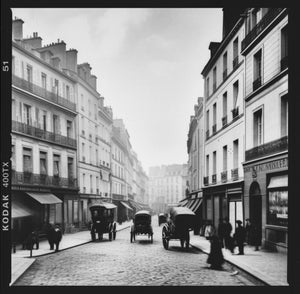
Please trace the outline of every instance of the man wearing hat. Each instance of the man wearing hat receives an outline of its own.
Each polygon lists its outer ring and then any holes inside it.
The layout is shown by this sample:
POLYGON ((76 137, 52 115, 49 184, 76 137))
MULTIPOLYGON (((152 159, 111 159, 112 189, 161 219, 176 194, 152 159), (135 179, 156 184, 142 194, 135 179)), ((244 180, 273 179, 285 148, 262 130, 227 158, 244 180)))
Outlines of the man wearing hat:
POLYGON ((242 225, 242 221, 238 220, 236 222, 238 226, 235 231, 234 237, 236 241, 239 251, 238 255, 244 255, 244 244, 246 236, 246 231, 244 227, 242 225))

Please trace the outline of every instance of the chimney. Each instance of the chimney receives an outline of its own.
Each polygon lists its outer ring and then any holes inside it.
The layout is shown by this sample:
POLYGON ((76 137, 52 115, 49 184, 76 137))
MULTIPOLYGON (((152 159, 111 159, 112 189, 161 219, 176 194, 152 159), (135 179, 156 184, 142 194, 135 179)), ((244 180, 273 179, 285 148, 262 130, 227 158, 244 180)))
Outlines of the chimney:
POLYGON ((66 52, 66 68, 71 71, 76 72, 77 66, 77 55, 78 51, 75 49, 71 49, 67 51, 66 52))
POLYGON ((54 56, 59 58, 60 62, 62 68, 66 68, 66 43, 63 42, 65 41, 59 41, 59 39, 57 40, 60 42, 55 43, 51 43, 50 45, 43 47, 43 49, 48 50, 50 50, 53 55, 54 56))
POLYGON ((93 89, 97 90, 97 77, 95 75, 91 75, 90 78, 90 85, 91 85, 93 89))
POLYGON ((12 22, 12 36, 13 40, 19 40, 23 39, 23 25, 24 21, 21 19, 19 19, 15 18, 12 22))
POLYGON ((219 47, 221 43, 219 42, 210 42, 209 48, 211 52, 211 54, 210 58, 212 58, 219 47))
POLYGON ((23 39, 23 43, 24 43, 30 47, 31 49, 35 49, 43 47, 42 46, 42 38, 38 36, 38 33, 36 32, 34 32, 33 35, 34 36, 26 39, 23 39))

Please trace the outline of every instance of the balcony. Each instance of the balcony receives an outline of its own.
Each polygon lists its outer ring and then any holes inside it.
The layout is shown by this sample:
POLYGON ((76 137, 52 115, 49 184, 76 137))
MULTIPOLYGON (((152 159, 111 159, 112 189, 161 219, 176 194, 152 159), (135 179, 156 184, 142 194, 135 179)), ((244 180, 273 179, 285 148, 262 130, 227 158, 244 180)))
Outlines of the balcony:
POLYGON ((212 176, 212 184, 216 184, 217 180, 216 182, 217 176, 218 175, 214 174, 212 176))
POLYGON ((254 91, 259 88, 262 84, 261 77, 258 77, 257 79, 253 81, 253 91, 254 91))
POLYGON ((209 183, 209 177, 207 176, 203 178, 204 187, 205 185, 206 187, 209 183))
POLYGON ((73 111, 76 111, 76 104, 60 96, 41 87, 27 81, 21 78, 14 75, 12 75, 12 84, 15 86, 32 93, 33 94, 41 97, 51 102, 55 103, 59 105, 67 108, 73 111))
POLYGON ((284 8, 271 8, 266 14, 252 29, 246 36, 242 41, 241 45, 242 49, 242 51, 246 49, 250 44, 273 20, 282 12, 284 8))
POLYGON ((209 130, 207 130, 206 133, 206 140, 209 139, 209 130))
POLYGON ((234 71, 237 67, 239 62, 239 58, 237 55, 233 60, 233 69, 234 71))
POLYGON ((222 126, 223 128, 226 124, 227 125, 227 115, 223 117, 222 120, 222 126))
POLYGON ((282 58, 281 61, 281 71, 286 70, 284 69, 288 68, 288 56, 286 56, 282 58))
POLYGON ((18 132, 24 134, 34 137, 38 139, 47 141, 49 142, 58 144, 63 145, 68 147, 77 148, 76 141, 76 139, 71 138, 54 133, 46 131, 42 129, 38 128, 22 123, 16 121, 12 121, 12 131, 18 132))
POLYGON ((232 114, 232 119, 234 120, 239 114, 239 108, 237 107, 231 110, 232 114))
POLYGON ((225 81, 227 77, 227 70, 226 68, 223 72, 223 81, 225 81))
POLYGON ((235 181, 239 179, 238 168, 234 168, 236 169, 232 169, 231 172, 231 177, 233 181, 235 181))
POLYGON ((227 182, 227 171, 223 171, 222 173, 221 171, 221 182, 223 183, 227 182))
POLYGON ((212 127, 212 134, 214 135, 216 132, 216 125, 215 123, 212 127))
POLYGON ((262 157, 274 154, 288 150, 288 138, 287 136, 281 138, 262 145, 260 145, 251 149, 245 151, 245 160, 248 161, 262 157))
POLYGON ((14 170, 12 170, 12 184, 15 185, 20 185, 24 184, 31 185, 41 186, 65 188, 77 189, 77 179, 73 178, 65 178, 54 176, 49 176, 45 174, 35 174, 31 172, 17 172, 14 170))

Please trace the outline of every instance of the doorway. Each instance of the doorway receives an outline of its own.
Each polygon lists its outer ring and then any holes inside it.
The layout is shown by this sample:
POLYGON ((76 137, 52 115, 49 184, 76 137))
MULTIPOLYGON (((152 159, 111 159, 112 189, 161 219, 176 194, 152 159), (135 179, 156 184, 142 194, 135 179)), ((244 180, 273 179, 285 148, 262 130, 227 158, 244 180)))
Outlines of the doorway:
POLYGON ((250 187, 249 199, 250 203, 250 221, 257 226, 258 232, 258 236, 259 244, 261 244, 262 232, 262 202, 261 191, 258 183, 257 182, 253 182, 250 187))

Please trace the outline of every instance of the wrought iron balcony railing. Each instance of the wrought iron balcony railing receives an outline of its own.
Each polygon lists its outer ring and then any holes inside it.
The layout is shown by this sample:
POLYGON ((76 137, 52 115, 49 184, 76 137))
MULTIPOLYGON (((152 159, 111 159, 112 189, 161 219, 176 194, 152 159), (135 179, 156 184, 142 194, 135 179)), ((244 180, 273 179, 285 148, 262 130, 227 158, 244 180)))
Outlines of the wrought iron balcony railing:
POLYGON ((253 148, 245 151, 245 160, 248 161, 262 157, 270 155, 288 150, 288 137, 286 136, 281 138, 253 148))
POLYGON ((26 80, 21 78, 14 75, 12 75, 12 84, 27 91, 28 91, 49 101, 65 107, 73 111, 76 111, 76 104, 66 99, 55 93, 49 91, 39 86, 29 82, 26 80))
POLYGON ((40 186, 55 187, 56 187, 78 189, 77 183, 77 179, 72 177, 66 178, 54 176, 50 176, 45 174, 37 174, 30 172, 17 172, 14 170, 12 170, 12 184, 15 185, 23 185, 21 184, 34 185, 40 186))
POLYGON ((206 187, 209 183, 209 177, 207 176, 203 178, 203 182, 206 187))
POLYGON ((252 29, 246 36, 242 41, 241 45, 242 49, 242 51, 246 49, 251 42, 258 37, 258 36, 272 21, 282 12, 284 8, 271 8, 265 15, 252 29))
POLYGON ((254 91, 259 88, 262 84, 261 77, 258 77, 257 79, 253 81, 253 91, 254 91))
POLYGON ((238 172, 238 168, 234 168, 236 169, 232 169, 231 172, 231 177, 233 181, 238 180, 239 176, 238 172))
POLYGON ((213 174, 212 177, 212 184, 216 184, 217 179, 216 181, 217 178, 217 175, 215 174, 213 174))
POLYGON ((35 137, 36 138, 50 142, 51 142, 66 146, 68 147, 77 148, 76 139, 75 139, 58 134, 46 131, 42 129, 38 128, 19 122, 13 120, 12 123, 12 131, 18 132, 35 137))
POLYGON ((227 115, 223 117, 222 120, 222 126, 224 127, 227 123, 227 115))
POLYGON ((222 183, 227 182, 227 171, 223 171, 222 173, 221 171, 221 182, 224 182, 222 183))

